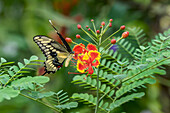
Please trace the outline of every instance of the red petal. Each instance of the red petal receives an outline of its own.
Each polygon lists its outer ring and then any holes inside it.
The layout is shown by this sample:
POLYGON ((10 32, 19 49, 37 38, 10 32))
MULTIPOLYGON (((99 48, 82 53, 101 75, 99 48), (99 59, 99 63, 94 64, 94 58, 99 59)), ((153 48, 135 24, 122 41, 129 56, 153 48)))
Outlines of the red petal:
POLYGON ((100 63, 99 60, 96 60, 93 64, 92 62, 92 66, 97 67, 98 67, 100 63))
POLYGON ((92 44, 88 44, 87 47, 88 50, 96 50, 97 52, 97 50, 96 46, 92 44))
POLYGON ((77 65, 77 70, 82 73, 83 73, 85 68, 86 68, 84 64, 82 63, 80 63, 82 62, 78 60, 77 65))
POLYGON ((93 74, 94 71, 92 67, 93 66, 89 66, 88 70, 87 70, 89 74, 93 74))
POLYGON ((89 51, 89 53, 88 53, 90 57, 92 62, 97 58, 98 60, 100 57, 100 53, 96 51, 89 51))
POLYGON ((76 53, 75 52, 73 58, 76 60, 78 60, 78 54, 76 53))
POLYGON ((74 52, 78 54, 81 53, 83 53, 85 49, 86 48, 82 48, 86 46, 85 45, 81 43, 79 45, 75 45, 73 49, 74 52))

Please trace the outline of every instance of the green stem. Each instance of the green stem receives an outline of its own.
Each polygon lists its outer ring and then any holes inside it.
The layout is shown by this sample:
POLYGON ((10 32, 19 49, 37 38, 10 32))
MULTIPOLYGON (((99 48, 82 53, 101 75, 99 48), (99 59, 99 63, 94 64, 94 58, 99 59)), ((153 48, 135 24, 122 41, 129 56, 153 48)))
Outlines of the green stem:
POLYGON ((101 43, 101 45, 106 41, 109 39, 118 32, 120 31, 120 29, 118 30, 112 34, 101 43))
MULTIPOLYGON (((124 82, 134 77, 142 72, 147 71, 147 70, 152 68, 157 65, 157 64, 162 62, 168 59, 170 59, 170 57, 169 57, 165 59, 160 61, 159 62, 155 64, 150 67, 147 68, 132 76, 123 80, 121 80, 123 81, 118 84, 117 85, 117 86, 113 87, 110 91, 106 93, 100 98, 98 102, 99 102, 109 93, 116 87, 122 83, 123 82, 124 82)), ((115 97, 114 102, 116 99, 115 97)))
POLYGON ((46 106, 47 107, 48 107, 58 112, 58 113, 62 113, 63 112, 59 110, 54 107, 51 106, 41 101, 26 95, 22 93, 20 93, 20 95, 35 101, 40 103, 46 106))
POLYGON ((99 99, 99 67, 97 70, 97 100, 96 104, 95 113, 97 113, 98 109, 99 99))
POLYGON ((88 43, 90 43, 90 42, 84 39, 85 38, 79 38, 88 43))
POLYGON ((94 29, 95 33, 97 33, 96 30, 96 28, 93 20, 92 22, 94 29))
POLYGON ((102 28, 101 36, 109 29, 109 25, 110 21, 107 26, 106 26, 104 30, 102 25, 102 28))
MULTIPOLYGON (((98 109, 99 105, 98 107, 99 101, 99 66, 97 69, 97 100, 96 104, 95 113, 97 113, 98 109)), ((99 39, 98 50, 99 50, 102 37, 99 37, 99 39)))
POLYGON ((15 74, 8 80, 4 86, 5 88, 7 84, 12 81, 12 79, 16 77, 18 73, 19 72, 28 65, 25 65, 25 66, 21 68, 18 72, 15 73, 17 74, 15 74))
POLYGON ((91 35, 82 28, 81 29, 95 42, 96 45, 97 43, 95 39, 97 39, 91 35))
POLYGON ((134 77, 139 74, 152 68, 155 68, 153 67, 160 63, 168 59, 170 59, 170 57, 169 57, 167 58, 166 58, 162 60, 161 60, 153 65, 137 73, 132 76, 126 78, 121 81, 124 82, 134 77))

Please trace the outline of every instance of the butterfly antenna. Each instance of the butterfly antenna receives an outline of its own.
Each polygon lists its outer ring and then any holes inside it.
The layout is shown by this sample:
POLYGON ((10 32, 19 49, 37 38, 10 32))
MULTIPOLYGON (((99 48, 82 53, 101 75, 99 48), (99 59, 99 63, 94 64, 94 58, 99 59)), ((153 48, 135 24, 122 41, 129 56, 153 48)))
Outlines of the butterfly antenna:
POLYGON ((51 20, 49 20, 50 23, 57 33, 58 33, 58 31, 54 25, 53 24, 51 20))

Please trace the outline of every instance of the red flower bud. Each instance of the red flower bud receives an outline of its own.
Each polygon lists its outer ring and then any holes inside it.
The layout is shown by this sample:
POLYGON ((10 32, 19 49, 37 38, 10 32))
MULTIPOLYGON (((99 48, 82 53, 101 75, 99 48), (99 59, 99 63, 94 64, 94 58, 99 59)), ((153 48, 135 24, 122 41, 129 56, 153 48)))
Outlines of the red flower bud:
POLYGON ((111 41, 112 44, 115 44, 116 42, 115 38, 114 40, 113 38, 111 41))
POLYGON ((111 22, 114 20, 112 19, 108 20, 111 22))
POLYGON ((126 29, 125 28, 125 25, 123 25, 119 28, 122 30, 126 29))
POLYGON ((99 30, 96 31, 98 35, 100 32, 99 30))
POLYGON ((86 25, 86 29, 87 28, 90 26, 86 25))
POLYGON ((99 27, 102 28, 102 26, 99 27))
POLYGON ((105 26, 105 22, 104 21, 100 24, 103 26, 105 26))
POLYGON ((111 41, 112 44, 115 44, 116 42, 115 38, 114 40, 113 38, 111 41))
POLYGON ((109 23, 109 27, 112 27, 112 23, 109 23))
POLYGON ((77 33, 76 38, 80 39, 80 35, 78 34, 77 33))
POLYGON ((129 36, 129 32, 127 31, 122 33, 122 37, 125 38, 129 36))
POLYGON ((70 38, 65 38, 65 40, 69 43, 73 42, 72 41, 72 39, 70 38))
POLYGON ((91 23, 92 22, 95 20, 91 19, 91 23))
POLYGON ((89 31, 92 29, 88 28, 88 32, 89 31))
POLYGON ((78 29, 81 29, 81 25, 79 23, 77 26, 78 29))

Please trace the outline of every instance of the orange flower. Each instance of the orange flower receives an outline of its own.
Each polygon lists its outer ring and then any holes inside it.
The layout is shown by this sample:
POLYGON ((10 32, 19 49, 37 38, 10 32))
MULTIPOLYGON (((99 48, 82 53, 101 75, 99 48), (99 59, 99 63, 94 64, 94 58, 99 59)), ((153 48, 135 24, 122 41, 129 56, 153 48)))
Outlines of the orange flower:
POLYGON ((87 47, 87 49, 84 48, 86 47, 82 44, 78 44, 80 45, 76 45, 73 49, 74 53, 75 51, 75 57, 73 58, 77 60, 77 70, 82 73, 86 71, 87 72, 89 73, 87 74, 93 74, 94 70, 93 71, 93 67, 98 67, 100 63, 99 61, 101 57, 100 58, 100 54, 97 50, 96 46, 92 44, 88 44, 87 47))

